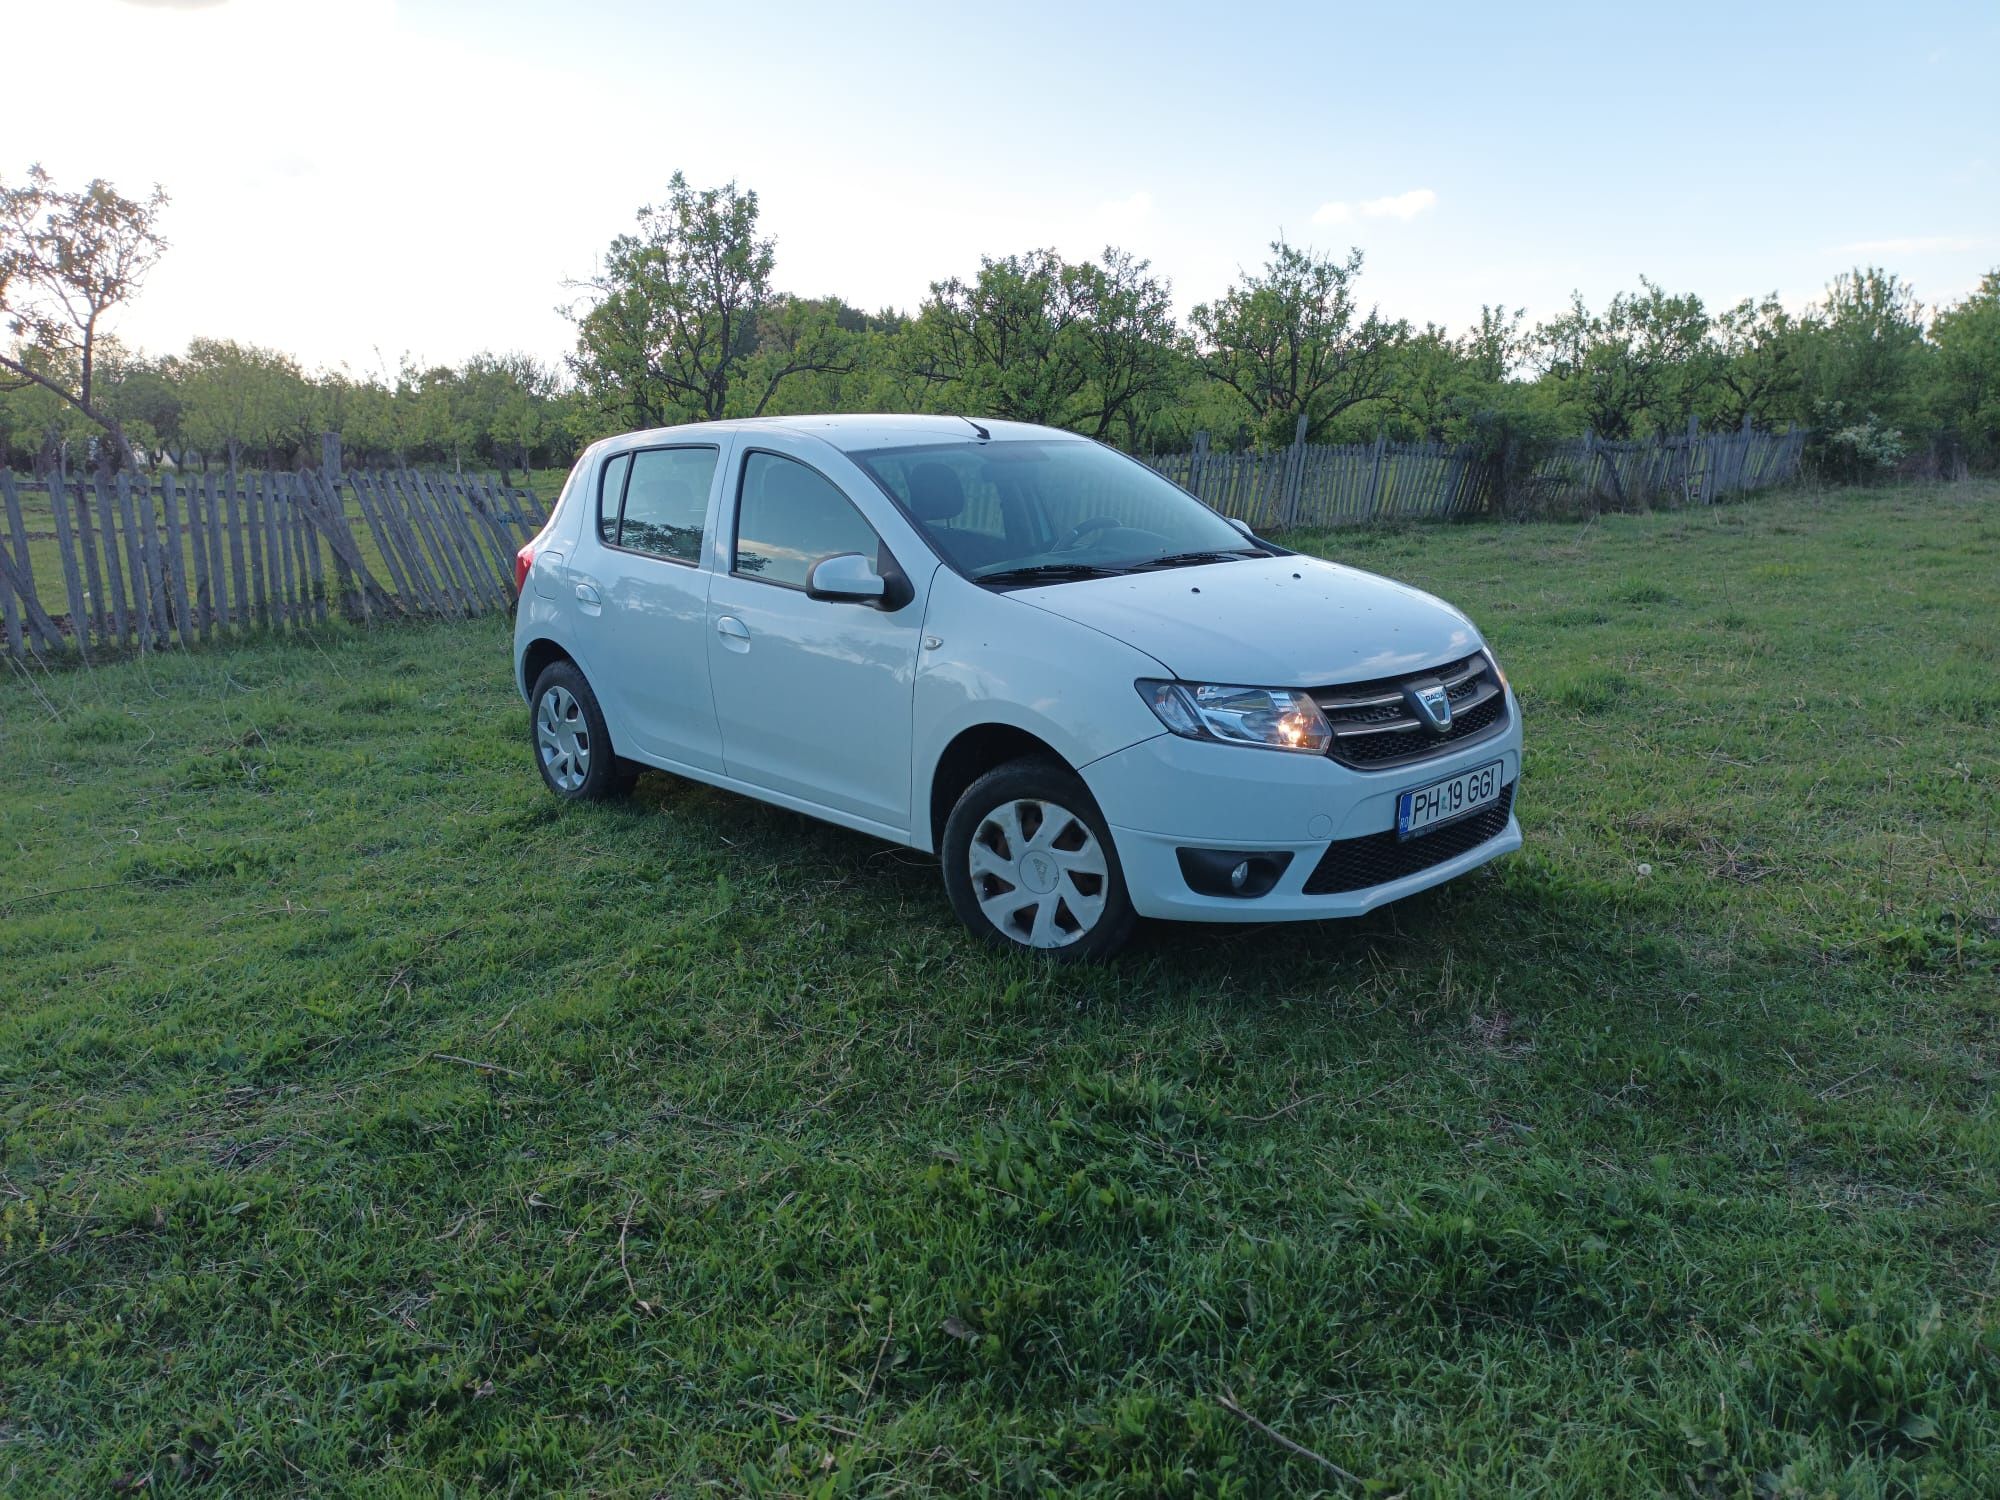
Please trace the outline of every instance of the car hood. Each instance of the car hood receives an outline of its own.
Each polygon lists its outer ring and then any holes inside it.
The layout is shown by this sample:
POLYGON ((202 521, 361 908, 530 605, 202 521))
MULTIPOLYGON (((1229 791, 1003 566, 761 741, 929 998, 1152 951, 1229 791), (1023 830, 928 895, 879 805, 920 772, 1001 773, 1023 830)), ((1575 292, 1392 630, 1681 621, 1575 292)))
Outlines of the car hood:
POLYGON ((1013 598, 1119 639, 1156 658, 1181 680, 1275 687, 1313 687, 1394 675, 1441 664, 1469 654, 1483 643, 1478 632, 1460 611, 1431 595, 1373 574, 1311 557, 1281 556, 1070 582, 1015 591, 1013 598))

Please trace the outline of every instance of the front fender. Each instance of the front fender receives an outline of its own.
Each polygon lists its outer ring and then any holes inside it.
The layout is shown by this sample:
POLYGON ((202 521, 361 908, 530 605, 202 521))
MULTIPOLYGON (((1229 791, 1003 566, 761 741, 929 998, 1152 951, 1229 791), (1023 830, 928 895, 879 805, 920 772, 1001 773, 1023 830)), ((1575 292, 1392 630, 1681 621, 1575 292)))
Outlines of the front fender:
POLYGON ((912 845, 931 847, 930 790, 943 751, 965 730, 999 724, 1037 737, 1076 769, 1164 731, 1132 685, 1141 678, 1172 676, 1155 658, 1109 635, 972 584, 948 569, 940 569, 930 595, 914 695, 912 729, 912 845))

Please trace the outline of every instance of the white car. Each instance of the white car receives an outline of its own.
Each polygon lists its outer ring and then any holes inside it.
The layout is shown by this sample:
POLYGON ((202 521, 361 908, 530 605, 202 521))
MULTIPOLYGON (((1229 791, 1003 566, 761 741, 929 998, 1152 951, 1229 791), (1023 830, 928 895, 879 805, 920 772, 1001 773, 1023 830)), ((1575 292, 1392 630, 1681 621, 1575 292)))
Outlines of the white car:
POLYGON ((848 415, 715 422, 637 432, 596 443, 578 460, 544 529, 517 557, 516 669, 540 774, 559 798, 599 798, 626 790, 639 767, 657 767, 938 855, 951 905, 973 930, 997 945, 1084 959, 1115 951, 1140 917, 1249 923, 1351 916, 1457 876, 1521 845, 1513 804, 1521 753, 1520 710, 1493 655, 1466 616, 1430 594, 1261 540, 1134 459, 1074 434, 1018 423, 950 417, 848 415))

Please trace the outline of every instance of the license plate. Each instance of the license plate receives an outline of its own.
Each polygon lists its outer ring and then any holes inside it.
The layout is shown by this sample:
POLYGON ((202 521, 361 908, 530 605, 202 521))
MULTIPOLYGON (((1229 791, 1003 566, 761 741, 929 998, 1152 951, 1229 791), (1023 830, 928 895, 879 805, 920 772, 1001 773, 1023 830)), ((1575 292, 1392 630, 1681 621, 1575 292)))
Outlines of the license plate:
POLYGON ((1400 840, 1421 835, 1498 800, 1503 790, 1501 779, 1504 761, 1495 761, 1400 795, 1397 804, 1397 833, 1400 840))

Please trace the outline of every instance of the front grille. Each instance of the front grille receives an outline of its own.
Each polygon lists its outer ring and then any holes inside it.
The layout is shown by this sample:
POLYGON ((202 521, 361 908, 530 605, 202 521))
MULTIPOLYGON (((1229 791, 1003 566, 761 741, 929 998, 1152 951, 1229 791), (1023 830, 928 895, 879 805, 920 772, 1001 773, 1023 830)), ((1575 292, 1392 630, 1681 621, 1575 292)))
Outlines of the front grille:
POLYGON ((1421 672, 1316 690, 1313 695, 1334 733, 1327 754, 1340 763, 1362 770, 1388 769, 1412 764, 1500 733, 1507 725, 1506 696, 1490 659, 1482 652, 1421 672), (1441 683, 1446 689, 1453 711, 1451 728, 1439 734, 1418 718, 1409 703, 1408 690, 1421 683, 1441 683))
POLYGON ((1515 783, 1509 783, 1496 803, 1432 831, 1407 840, 1399 840, 1394 829, 1333 842, 1301 888, 1306 895, 1325 895, 1367 889, 1428 869, 1473 849, 1504 832, 1509 818, 1515 783))

